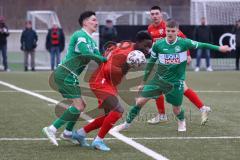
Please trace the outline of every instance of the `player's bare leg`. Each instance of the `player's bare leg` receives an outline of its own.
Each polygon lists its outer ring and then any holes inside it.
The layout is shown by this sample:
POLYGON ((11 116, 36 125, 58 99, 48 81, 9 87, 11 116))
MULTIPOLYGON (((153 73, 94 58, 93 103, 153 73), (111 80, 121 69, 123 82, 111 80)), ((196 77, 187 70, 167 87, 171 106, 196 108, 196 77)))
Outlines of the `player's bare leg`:
POLYGON ((113 128, 113 130, 118 131, 118 132, 124 130, 128 129, 130 126, 130 125, 135 118, 139 113, 141 109, 150 99, 150 98, 149 98, 140 97, 136 98, 136 105, 132 106, 131 107, 129 111, 125 122, 113 128))
POLYGON ((211 108, 209 106, 205 106, 195 91, 189 88, 188 87, 184 81, 184 95, 198 108, 201 113, 201 125, 205 125, 208 120, 208 116, 211 111, 211 108))
POLYGON ((77 121, 77 120, 79 116, 81 111, 83 111, 86 105, 83 99, 81 98, 76 98, 74 99, 68 99, 73 102, 72 103, 70 107, 64 111, 64 113, 49 126, 48 127, 44 127, 42 131, 50 141, 52 143, 57 146, 58 146, 58 143, 56 138, 56 134, 57 130, 65 124, 65 123, 70 121, 73 122, 77 121))

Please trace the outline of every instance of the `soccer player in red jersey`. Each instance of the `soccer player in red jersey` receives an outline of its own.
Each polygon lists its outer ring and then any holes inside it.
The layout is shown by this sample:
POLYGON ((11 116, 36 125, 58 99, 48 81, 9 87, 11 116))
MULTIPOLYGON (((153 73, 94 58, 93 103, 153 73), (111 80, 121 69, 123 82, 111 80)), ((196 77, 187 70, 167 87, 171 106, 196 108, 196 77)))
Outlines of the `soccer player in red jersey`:
MULTIPOLYGON (((148 31, 152 37, 154 42, 158 39, 161 39, 166 37, 166 23, 163 19, 162 17, 161 8, 158 6, 153 6, 150 11, 150 15, 152 22, 148 27, 148 31)), ((187 86, 185 82, 184 83, 184 95, 198 108, 201 113, 201 119, 202 117, 201 124, 203 125, 207 122, 208 118, 208 114, 211 110, 210 107, 204 105, 204 104, 194 90, 193 90, 187 86)), ((164 100, 164 96, 160 96, 157 100, 156 98, 156 104, 158 111, 159 114, 155 117, 152 119, 148 120, 148 123, 152 124, 156 124, 160 122, 164 122, 167 121, 167 117, 165 111, 164 100)), ((180 31, 178 34, 179 37, 186 38, 186 36, 180 31)), ((190 53, 188 50, 188 61, 186 62, 190 63, 191 59, 190 53)))
POLYGON ((73 131, 72 138, 77 140, 81 145, 81 142, 85 141, 86 134, 93 130, 100 128, 97 136, 92 143, 92 147, 104 151, 109 151, 110 149, 103 141, 104 137, 113 126, 122 116, 124 109, 117 98, 118 94, 117 85, 121 83, 122 78, 126 75, 129 69, 133 67, 133 68, 141 66, 140 64, 146 63, 145 54, 147 54, 152 45, 152 39, 148 32, 141 31, 136 34, 136 43, 128 42, 124 42, 118 45, 111 51, 105 54, 108 60, 106 63, 100 65, 99 67, 92 75, 89 82, 91 90, 92 90, 98 99, 99 107, 100 108, 104 109, 105 114, 100 116, 93 120, 93 121, 77 131, 73 131))

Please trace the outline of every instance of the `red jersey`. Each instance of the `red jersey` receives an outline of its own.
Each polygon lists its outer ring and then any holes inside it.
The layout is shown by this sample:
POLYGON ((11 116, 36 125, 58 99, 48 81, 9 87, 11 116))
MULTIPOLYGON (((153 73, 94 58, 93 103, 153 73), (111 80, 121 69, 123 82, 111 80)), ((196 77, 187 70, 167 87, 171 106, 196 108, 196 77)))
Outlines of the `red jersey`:
POLYGON ((124 42, 120 44, 119 44, 111 51, 107 53, 105 53, 105 56, 108 57, 108 61, 107 62, 100 65, 98 69, 94 72, 92 76, 91 75, 90 83, 106 83, 113 86, 117 86, 121 81, 123 77, 127 72, 126 66, 125 66, 127 59, 128 54, 135 49, 133 47, 134 43, 128 42, 124 42))
MULTIPOLYGON (((148 31, 151 36, 153 40, 154 43, 157 39, 161 39, 166 37, 166 23, 165 21, 161 21, 159 25, 157 26, 152 25, 154 24, 150 24, 148 27, 148 31)), ((186 34, 185 36, 179 29, 178 35, 177 36, 184 38, 186 38, 186 34)), ((191 52, 187 51, 188 56, 191 54, 189 53, 191 52)))
POLYGON ((116 96, 118 95, 117 86, 125 75, 127 73, 128 69, 126 65, 127 57, 129 53, 133 50, 133 45, 134 43, 125 42, 120 44, 115 47, 110 51, 105 52, 105 56, 109 58, 107 62, 100 65, 99 67, 92 75, 89 82, 90 86, 91 89, 98 99, 99 107, 101 107, 105 99, 110 96, 116 96))
POLYGON ((152 25, 154 24, 150 24, 148 27, 148 31, 151 36, 153 40, 154 43, 157 39, 161 39, 166 37, 166 23, 165 21, 161 21, 159 25, 157 26, 152 25))

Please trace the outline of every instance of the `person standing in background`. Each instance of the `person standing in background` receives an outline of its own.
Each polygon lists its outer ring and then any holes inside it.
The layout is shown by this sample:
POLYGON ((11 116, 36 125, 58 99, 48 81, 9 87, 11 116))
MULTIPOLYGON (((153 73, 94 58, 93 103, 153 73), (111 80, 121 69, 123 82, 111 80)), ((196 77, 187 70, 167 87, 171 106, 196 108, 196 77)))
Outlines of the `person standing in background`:
POLYGON ((5 18, 2 16, 0 16, 0 51, 2 54, 3 61, 4 71, 11 71, 8 69, 7 54, 7 38, 9 35, 8 28, 5 23, 5 18))
POLYGON ((28 58, 30 54, 31 60, 31 70, 34 71, 35 71, 35 49, 37 46, 38 37, 36 32, 32 28, 32 22, 28 20, 28 21, 25 22, 25 29, 22 33, 21 38, 21 49, 24 53, 24 71, 28 71, 28 58))
POLYGON ((56 60, 56 68, 60 62, 61 53, 64 49, 65 45, 65 37, 62 29, 57 26, 59 25, 55 24, 54 23, 51 29, 49 29, 46 39, 46 49, 50 52, 51 62, 51 70, 54 70, 55 64, 55 58, 56 60))
POLYGON ((236 24, 233 29, 233 34, 235 34, 236 50, 235 49, 236 57, 236 70, 239 70, 239 65, 240 51, 240 18, 237 22, 236 20, 236 24))
MULTIPOLYGON (((201 19, 201 25, 196 27, 194 31, 194 40, 201 42, 208 43, 212 43, 213 39, 211 28, 207 25, 206 24, 206 19, 207 18, 203 17, 201 19)), ((202 49, 202 48, 197 50, 196 61, 196 65, 195 72, 198 72, 200 69, 201 58, 203 53, 205 54, 206 62, 206 70, 209 71, 213 71, 213 70, 210 64, 210 50, 208 49, 202 49)))
POLYGON ((105 51, 104 47, 107 43, 112 42, 116 42, 117 40, 117 34, 118 34, 116 29, 113 25, 113 24, 112 20, 108 19, 106 20, 106 24, 100 31, 100 36, 101 44, 100 48, 103 53, 105 51))

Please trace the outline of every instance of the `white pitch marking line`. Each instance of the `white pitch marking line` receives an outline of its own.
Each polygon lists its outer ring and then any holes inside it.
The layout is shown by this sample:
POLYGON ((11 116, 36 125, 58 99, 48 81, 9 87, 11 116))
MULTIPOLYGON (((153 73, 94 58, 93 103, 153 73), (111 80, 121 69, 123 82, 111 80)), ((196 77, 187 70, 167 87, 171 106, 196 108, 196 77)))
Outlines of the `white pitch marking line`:
MULTIPOLYGON (((196 90, 196 92, 201 93, 240 93, 240 91, 235 90, 229 91, 231 90, 196 90)), ((54 93, 57 91, 51 90, 31 90, 31 92, 42 93, 54 93)), ((21 92, 22 91, 10 90, 0 90, 0 93, 9 93, 13 92, 13 93, 17 92, 21 92)), ((121 91, 130 91, 128 90, 118 90, 121 91)), ((136 90, 129 90, 132 91, 138 91, 136 90)), ((87 92, 86 90, 85 92, 87 92)), ((91 92, 90 90, 89 92, 91 92)))
MULTIPOLYGON (((111 130, 110 129, 110 134, 120 140, 130 145, 136 149, 149 156, 153 158, 153 159, 160 160, 168 160, 167 158, 156 152, 140 144, 125 136, 115 131, 111 130)), ((14 85, 1 81, 0 80, 0 84, 1 84, 10 88, 27 94, 38 98, 49 102, 57 104, 58 102, 58 101, 47 97, 30 91, 25 89, 20 88, 14 85)), ((88 116, 86 115, 82 115, 87 117, 85 118, 88 119, 88 116)))
MULTIPOLYGON (((200 140, 217 139, 240 139, 240 136, 221 136, 217 137, 129 137, 129 139, 136 140, 200 140)), ((48 140, 47 138, 0 138, 0 141, 43 141, 48 140)), ((119 140, 116 138, 106 138, 103 140, 119 140)), ((88 140, 92 140, 95 138, 85 138, 88 140)), ((57 140, 62 140, 59 138, 57 138, 57 140)))
MULTIPOLYGON (((31 92, 42 93, 53 93, 57 91, 49 90, 31 90, 31 92)), ((21 93, 21 91, 11 90, 0 90, 1 93, 12 93, 10 92, 17 93, 21 93)))

